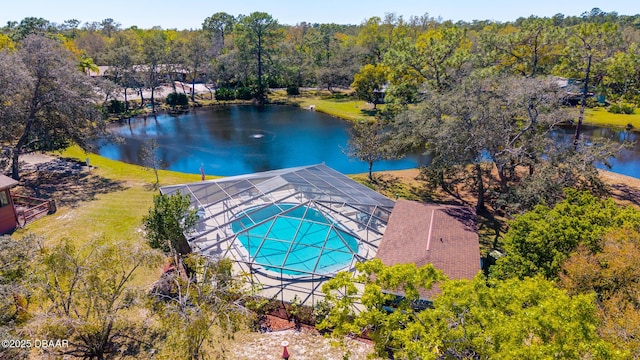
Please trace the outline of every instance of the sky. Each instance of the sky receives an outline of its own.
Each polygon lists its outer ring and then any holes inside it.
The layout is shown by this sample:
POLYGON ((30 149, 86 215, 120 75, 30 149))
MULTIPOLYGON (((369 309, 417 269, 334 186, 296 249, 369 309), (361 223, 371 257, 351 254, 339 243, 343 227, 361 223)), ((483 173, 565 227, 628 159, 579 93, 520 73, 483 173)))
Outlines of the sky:
POLYGON ((19 21, 27 17, 42 18, 60 24, 69 19, 78 19, 82 24, 110 18, 125 28, 136 25, 140 28, 150 28, 157 25, 165 29, 198 29, 206 17, 218 12, 225 12, 235 16, 242 14, 247 15, 256 11, 267 12, 281 24, 294 25, 301 22, 316 23, 359 24, 370 17, 377 16, 383 18, 388 13, 394 13, 407 19, 411 16, 420 16, 426 13, 431 17, 456 21, 491 20, 501 22, 512 21, 518 18, 531 16, 548 17, 561 13, 567 16, 577 16, 596 7, 606 12, 616 12, 620 15, 631 15, 640 14, 640 0, 634 0, 412 0, 223 0, 107 0, 103 2, 71 0, 1 0, 0 11, 0 26, 4 26, 8 21, 19 21))

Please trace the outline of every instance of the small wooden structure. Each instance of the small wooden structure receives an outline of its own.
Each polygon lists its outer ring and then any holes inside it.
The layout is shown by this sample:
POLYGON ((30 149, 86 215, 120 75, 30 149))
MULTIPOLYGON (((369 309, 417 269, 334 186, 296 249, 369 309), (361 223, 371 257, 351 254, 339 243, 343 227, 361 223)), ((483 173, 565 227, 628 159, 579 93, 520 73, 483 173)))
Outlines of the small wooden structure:
POLYGON ((54 200, 48 200, 23 196, 15 196, 11 194, 10 189, 18 185, 17 181, 0 173, 0 234, 9 233, 19 227, 23 227, 27 224, 47 214, 55 213, 56 209, 54 200))
POLYGON ((13 230, 19 226, 18 215, 14 205, 10 190, 12 188, 19 184, 18 182, 11 178, 0 174, 0 234, 4 234, 13 230))

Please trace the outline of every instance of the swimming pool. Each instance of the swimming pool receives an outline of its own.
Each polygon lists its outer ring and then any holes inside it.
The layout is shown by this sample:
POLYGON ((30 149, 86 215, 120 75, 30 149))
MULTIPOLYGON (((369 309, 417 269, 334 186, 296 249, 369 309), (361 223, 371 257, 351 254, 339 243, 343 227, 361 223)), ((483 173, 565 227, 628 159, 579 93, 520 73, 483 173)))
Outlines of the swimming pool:
POLYGON ((240 242, 247 251, 253 263, 275 273, 293 276, 330 274, 349 265, 358 251, 358 241, 330 217, 325 215, 317 209, 300 205, 287 203, 269 205, 246 209, 236 214, 236 220, 231 223, 231 227, 240 242))

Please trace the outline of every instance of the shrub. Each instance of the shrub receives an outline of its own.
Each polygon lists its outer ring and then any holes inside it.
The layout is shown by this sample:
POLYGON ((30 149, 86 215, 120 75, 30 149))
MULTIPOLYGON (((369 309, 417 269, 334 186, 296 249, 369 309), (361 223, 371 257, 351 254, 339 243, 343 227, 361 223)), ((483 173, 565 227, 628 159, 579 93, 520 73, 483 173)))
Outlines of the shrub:
POLYGON ((107 111, 110 113, 114 114, 123 113, 125 110, 125 106, 124 102, 117 100, 112 100, 108 103, 107 107, 107 111))
POLYGON ((166 99, 166 103, 171 106, 173 107, 178 106, 184 107, 188 105, 188 100, 187 96, 183 93, 178 93, 174 92, 169 94, 166 99))
POLYGON ((626 103, 621 102, 621 103, 610 104, 608 111, 611 113, 618 114, 633 114, 635 110, 635 106, 632 104, 626 103))
POLYGON ((290 86, 286 88, 287 95, 292 96, 300 95, 300 91, 299 87, 295 86, 290 86))
POLYGON ((236 99, 245 100, 250 100, 254 98, 254 93, 250 87, 242 86, 244 87, 238 87, 236 90, 236 99))
POLYGON ((226 87, 222 87, 215 90, 215 98, 220 101, 225 100, 234 100, 235 98, 235 91, 231 88, 226 87))

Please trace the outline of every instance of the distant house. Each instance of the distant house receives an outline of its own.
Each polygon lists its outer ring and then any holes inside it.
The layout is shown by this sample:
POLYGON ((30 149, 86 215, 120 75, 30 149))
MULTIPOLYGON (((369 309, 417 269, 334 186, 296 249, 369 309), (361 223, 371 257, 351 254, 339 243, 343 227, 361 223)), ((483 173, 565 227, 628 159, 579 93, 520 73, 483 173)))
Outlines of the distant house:
MULTIPOLYGON (((481 269, 479 245, 476 214, 474 210, 468 207, 422 203, 399 199, 395 205, 376 255, 385 265, 390 266, 397 264, 412 263, 419 267, 429 263, 433 264, 435 268, 442 270, 449 279, 472 279, 481 269)), ((441 291, 436 287, 430 290, 421 292, 421 298, 428 301, 441 291)))
MULTIPOLYGON (((170 81, 176 80, 182 82, 186 82, 190 74, 189 70, 180 65, 170 64, 158 64, 157 70, 161 75, 161 81, 172 82, 170 81)), ((88 73, 91 77, 105 77, 113 80, 113 74, 114 68, 110 66, 98 66, 98 71, 89 70, 88 73)), ((150 70, 148 65, 134 65, 132 68, 133 72, 138 73, 146 73, 150 70)), ((196 80, 197 83, 201 83, 205 81, 207 74, 205 71, 200 71, 196 80)))

